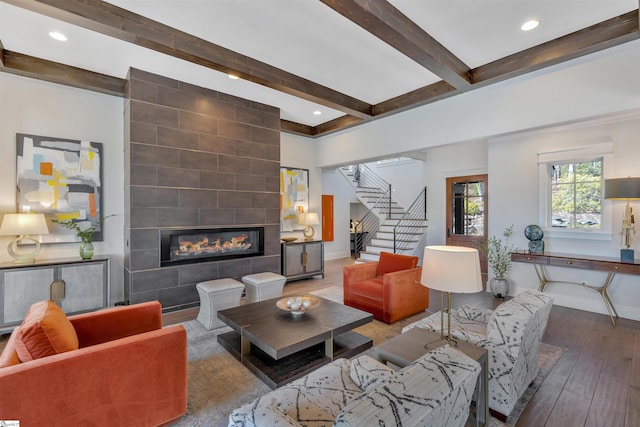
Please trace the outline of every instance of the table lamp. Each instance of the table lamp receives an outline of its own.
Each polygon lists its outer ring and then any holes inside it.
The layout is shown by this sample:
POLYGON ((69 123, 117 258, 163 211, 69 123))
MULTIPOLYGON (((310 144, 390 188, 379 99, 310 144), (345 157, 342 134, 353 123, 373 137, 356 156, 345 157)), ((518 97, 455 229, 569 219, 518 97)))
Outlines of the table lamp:
MULTIPOLYGON (((424 286, 441 292, 441 330, 440 341, 445 340, 451 345, 457 346, 456 341, 452 340, 450 315, 451 307, 451 293, 475 293, 483 290, 482 278, 480 268, 480 262, 478 250, 472 248, 456 246, 426 246, 424 252, 420 283, 424 286), (446 311, 447 317, 447 331, 445 336, 444 327, 444 315, 446 311), (445 307, 445 293, 447 297, 447 304, 445 307)), ((426 348, 433 343, 426 343, 426 348)))
POLYGON ((315 232, 312 226, 320 224, 318 214, 313 212, 309 212, 305 213, 301 213, 298 218, 298 225, 305 225, 305 227, 302 231, 306 241, 310 241, 314 239, 313 238, 315 232))
POLYGON ((40 242, 31 235, 41 235, 49 233, 44 214, 40 213, 16 213, 14 214, 5 214, 0 229, 0 235, 13 235, 17 237, 12 240, 7 247, 8 252, 14 259, 14 264, 27 264, 35 262, 35 257, 40 251, 40 242), (35 247, 32 252, 24 253, 17 253, 14 249, 19 240, 29 240, 35 243, 35 247))
POLYGON ((611 200, 626 200, 625 212, 622 223, 621 238, 623 239, 625 248, 621 249, 620 256, 621 262, 634 262, 634 250, 630 248, 632 241, 632 234, 635 234, 634 217, 630 203, 631 200, 640 200, 640 177, 629 177, 627 178, 606 179, 604 185, 604 198, 611 200))

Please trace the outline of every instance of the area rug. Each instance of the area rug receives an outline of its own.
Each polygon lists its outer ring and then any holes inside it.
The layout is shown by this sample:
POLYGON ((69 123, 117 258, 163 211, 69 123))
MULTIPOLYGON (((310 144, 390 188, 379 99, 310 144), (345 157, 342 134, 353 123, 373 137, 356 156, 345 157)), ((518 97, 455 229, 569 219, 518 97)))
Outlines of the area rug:
MULTIPOLYGON (((232 330, 226 327, 211 331, 207 330, 196 320, 181 323, 186 328, 188 339, 188 413, 171 425, 177 427, 191 427, 195 426, 220 427, 228 425, 228 416, 234 409, 270 391, 270 388, 257 378, 236 359, 217 343, 217 335, 232 330)), ((505 424, 492 418, 490 425, 496 427, 513 426, 531 398, 563 353, 563 349, 542 343, 539 360, 540 369, 538 376, 522 398, 505 424)), ((381 329, 387 325, 381 324, 376 326, 381 329)))
POLYGON ((343 288, 336 286, 329 287, 309 292, 310 294, 324 298, 329 300, 335 302, 342 304, 343 302, 343 288))

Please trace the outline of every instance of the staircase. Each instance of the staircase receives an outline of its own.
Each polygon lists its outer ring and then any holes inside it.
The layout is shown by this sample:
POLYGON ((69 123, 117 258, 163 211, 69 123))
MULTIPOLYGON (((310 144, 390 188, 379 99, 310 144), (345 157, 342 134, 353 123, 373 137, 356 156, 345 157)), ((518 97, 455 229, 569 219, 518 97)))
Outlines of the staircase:
POLYGON ((393 199, 391 185, 385 181, 365 165, 352 165, 340 169, 342 174, 353 187, 360 202, 370 210, 358 223, 354 241, 355 247, 355 259, 361 261, 377 261, 381 251, 410 255, 414 255, 418 253, 426 236, 427 223, 426 214, 426 187, 422 190, 410 207, 406 209, 393 199))

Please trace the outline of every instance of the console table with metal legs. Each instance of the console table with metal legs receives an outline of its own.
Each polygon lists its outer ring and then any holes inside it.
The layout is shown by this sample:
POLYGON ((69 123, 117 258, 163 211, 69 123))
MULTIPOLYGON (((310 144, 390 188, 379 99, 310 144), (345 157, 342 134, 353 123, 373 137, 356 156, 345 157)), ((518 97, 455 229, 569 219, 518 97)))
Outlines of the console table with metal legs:
POLYGON ((608 294, 608 289, 617 273, 635 275, 640 275, 640 260, 637 260, 633 263, 622 262, 613 258, 595 257, 580 255, 552 254, 546 253, 542 254, 520 253, 515 252, 511 254, 512 261, 517 262, 532 263, 539 281, 539 290, 543 291, 548 283, 560 283, 576 285, 598 292, 601 296, 605 306, 613 324, 615 325, 615 318, 619 317, 617 312, 608 294), (545 270, 545 266, 549 266, 575 268, 586 270, 601 271, 608 273, 602 285, 596 286, 581 282, 563 281, 550 279, 545 270))

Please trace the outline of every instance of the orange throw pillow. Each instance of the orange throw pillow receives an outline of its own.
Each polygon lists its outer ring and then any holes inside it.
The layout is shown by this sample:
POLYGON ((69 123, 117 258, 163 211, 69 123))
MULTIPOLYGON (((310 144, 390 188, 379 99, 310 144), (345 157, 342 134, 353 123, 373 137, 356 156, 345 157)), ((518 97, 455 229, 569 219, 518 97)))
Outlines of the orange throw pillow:
POLYGON ((382 252, 381 251, 377 268, 377 276, 382 276, 387 273, 415 268, 418 262, 418 257, 404 255, 387 252, 382 252))
POLYGON ((16 335, 15 347, 20 361, 24 362, 64 352, 79 349, 79 343, 75 329, 62 310, 52 301, 43 301, 32 304, 16 335))

